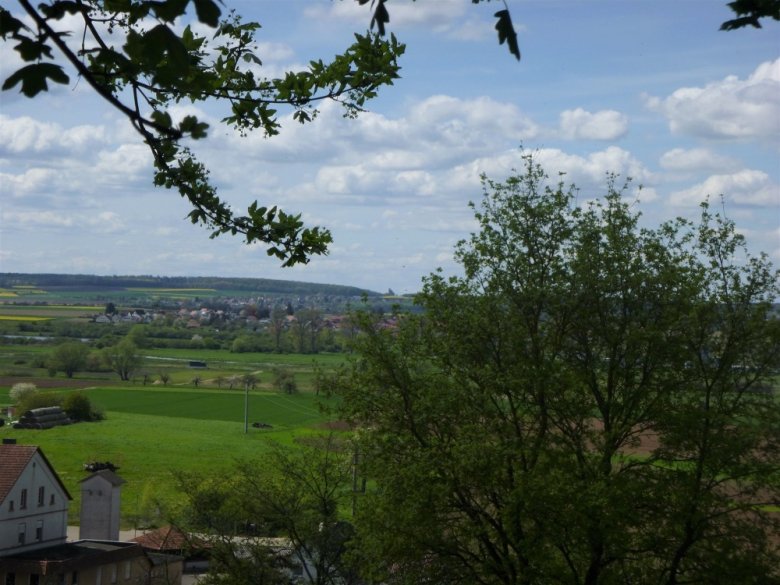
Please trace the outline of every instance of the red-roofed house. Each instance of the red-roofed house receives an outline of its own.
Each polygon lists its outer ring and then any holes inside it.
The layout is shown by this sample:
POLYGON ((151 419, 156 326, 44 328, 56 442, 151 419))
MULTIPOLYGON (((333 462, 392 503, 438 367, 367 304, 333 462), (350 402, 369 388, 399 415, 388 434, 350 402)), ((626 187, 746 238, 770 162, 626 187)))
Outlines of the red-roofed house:
POLYGON ((66 539, 68 503, 71 497, 41 450, 35 446, 11 444, 0 444, 0 556, 22 553, 64 543, 66 539))
POLYGON ((71 497, 42 451, 36 446, 20 445, 4 442, 0 446, 0 585, 137 585, 175 584, 181 582, 181 558, 148 554, 136 543, 101 540, 82 540, 66 543, 68 506, 71 497))

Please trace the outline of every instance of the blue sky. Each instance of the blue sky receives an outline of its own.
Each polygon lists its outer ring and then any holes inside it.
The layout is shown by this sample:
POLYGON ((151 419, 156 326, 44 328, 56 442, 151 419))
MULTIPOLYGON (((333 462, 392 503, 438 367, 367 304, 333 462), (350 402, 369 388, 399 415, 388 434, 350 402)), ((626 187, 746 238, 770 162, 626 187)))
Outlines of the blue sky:
MULTIPOLYGON (((677 216, 696 217, 699 202, 709 194, 746 235, 752 253, 767 252, 777 267, 780 260, 780 25, 769 21, 762 30, 718 31, 719 24, 732 16, 723 0, 509 1, 523 56, 519 64, 496 42, 493 13, 504 6, 496 1, 473 6, 469 0, 389 0, 390 28, 407 46, 400 79, 381 94, 357 120, 344 120, 338 108, 325 105, 315 123, 305 126, 286 120, 280 136, 241 138, 218 126, 218 110, 197 110, 213 124, 208 139, 194 144, 198 156, 209 165, 221 196, 239 211, 255 199, 301 213, 310 224, 330 227, 335 240, 329 256, 315 258, 308 265, 285 270, 262 249, 225 236, 211 241, 207 231, 184 220, 188 208, 176 193, 153 188, 151 159, 128 123, 92 94, 86 84, 74 82, 31 101, 13 90, 0 93, 0 271, 262 277, 355 285, 379 291, 415 292, 424 276, 438 267, 455 274, 452 247, 476 228, 467 202, 481 199, 480 173, 499 181, 521 165, 520 146, 533 151, 552 176, 561 171, 579 187, 582 200, 603 196, 606 172, 615 172, 644 186, 636 206, 648 227, 677 216)), ((263 25, 256 38, 268 77, 316 58, 327 58, 350 43, 352 32, 366 30, 370 8, 347 0, 226 0, 226 6, 263 25)), ((8 44, 0 47, 0 76, 7 77, 16 61, 8 44)))

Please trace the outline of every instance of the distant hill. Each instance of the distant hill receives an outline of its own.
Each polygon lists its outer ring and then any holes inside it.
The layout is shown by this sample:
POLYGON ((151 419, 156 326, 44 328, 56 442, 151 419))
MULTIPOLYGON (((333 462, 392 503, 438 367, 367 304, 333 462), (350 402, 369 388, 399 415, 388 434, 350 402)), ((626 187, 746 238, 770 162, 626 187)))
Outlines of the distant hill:
POLYGON ((118 290, 131 288, 166 289, 195 289, 200 288, 221 291, 237 291, 260 295, 323 295, 349 297, 359 297, 365 295, 371 297, 381 296, 380 293, 350 286, 256 278, 136 276, 101 276, 91 275, 0 273, 0 288, 11 288, 23 286, 37 287, 51 291, 83 291, 118 290))

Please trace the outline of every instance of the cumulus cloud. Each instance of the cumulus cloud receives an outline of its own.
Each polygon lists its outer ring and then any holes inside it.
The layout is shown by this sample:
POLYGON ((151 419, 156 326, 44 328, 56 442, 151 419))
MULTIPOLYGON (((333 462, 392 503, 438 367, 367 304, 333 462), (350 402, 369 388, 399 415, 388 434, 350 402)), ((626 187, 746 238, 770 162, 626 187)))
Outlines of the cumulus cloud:
POLYGON ((666 98, 646 97, 646 106, 666 116, 672 133, 686 134, 709 139, 761 139, 776 142, 780 134, 780 58, 772 62, 761 63, 747 79, 730 76, 702 87, 687 87, 679 89, 666 98))
POLYGON ((38 153, 53 151, 76 153, 105 144, 107 140, 107 133, 105 127, 92 125, 80 125, 64 129, 60 124, 39 121, 27 116, 15 117, 0 115, 0 152, 11 154, 18 154, 27 152, 38 153))
POLYGON ((723 196, 726 200, 738 205, 771 207, 775 212, 780 208, 780 185, 772 181, 768 174, 762 171, 749 169, 745 169, 734 173, 712 175, 702 182, 687 189, 677 191, 671 194, 669 200, 673 205, 683 207, 694 206, 708 198, 713 199, 723 196))
POLYGON ((577 108, 573 110, 566 110, 560 114, 560 133, 565 139, 606 140, 615 140, 625 135, 628 129, 628 116, 614 110, 603 110, 593 113, 587 111, 581 108, 577 108))
POLYGON ((731 170, 738 166, 739 162, 734 158, 717 154, 710 150, 705 148, 697 148, 691 149, 675 148, 664 153, 661 157, 659 162, 662 168, 672 171, 694 172, 724 170, 731 170))

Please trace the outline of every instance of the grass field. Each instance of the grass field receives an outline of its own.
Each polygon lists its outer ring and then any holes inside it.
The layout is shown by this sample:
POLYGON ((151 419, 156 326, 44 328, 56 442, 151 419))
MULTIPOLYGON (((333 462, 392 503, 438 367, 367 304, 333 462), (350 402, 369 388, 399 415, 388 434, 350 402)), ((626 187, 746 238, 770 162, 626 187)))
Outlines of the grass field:
POLYGON ((117 375, 109 372, 78 372, 72 381, 60 374, 52 378, 41 368, 34 368, 29 365, 52 350, 50 344, 0 345, 0 391, 0 406, 9 404, 8 391, 14 382, 23 381, 37 383, 41 392, 69 393, 80 385, 96 407, 105 413, 106 420, 95 423, 82 423, 40 431, 0 427, 0 438, 15 438, 19 443, 39 445, 60 475, 74 499, 70 511, 70 523, 77 523, 80 502, 79 481, 88 475, 83 471, 83 464, 90 461, 110 461, 120 466, 119 474, 127 481, 122 490, 122 520, 125 527, 132 527, 141 509, 148 510, 149 502, 158 499, 168 505, 177 501, 173 475, 179 471, 228 473, 236 460, 261 456, 271 441, 289 444, 297 437, 324 430, 330 419, 320 408, 320 399, 311 392, 315 361, 322 370, 334 369, 347 358, 342 354, 299 355, 246 353, 234 354, 224 350, 141 350, 145 357, 144 369, 156 380, 163 370, 171 377, 168 385, 119 382, 117 375), (244 391, 217 388, 215 379, 251 373, 258 378, 258 390, 249 392, 249 421, 272 425, 270 429, 249 428, 244 434, 244 391), (288 395, 272 390, 273 370, 278 366, 293 371, 301 393, 288 395), (206 361, 209 366, 204 369, 189 368, 190 360, 206 361), (196 375, 203 380, 197 389, 191 382, 196 375))
POLYGON ((25 430, 0 427, 0 438, 14 437, 21 444, 40 445, 73 497, 70 512, 70 523, 77 523, 80 502, 79 483, 87 475, 83 470, 83 464, 90 461, 109 461, 120 466, 119 475, 128 482, 123 487, 121 508, 124 527, 132 527, 143 508, 148 508, 149 502, 159 500, 163 509, 174 505, 178 498, 174 485, 174 474, 178 471, 226 473, 237 460, 260 457, 271 440, 289 444, 297 436, 304 436, 323 429, 330 418, 320 410, 320 401, 310 393, 293 395, 265 392, 249 392, 249 420, 271 424, 271 430, 250 428, 244 433, 244 392, 164 388, 116 387, 100 387, 84 390, 95 405, 105 410, 106 420, 95 423, 82 423, 45 430, 25 430))

